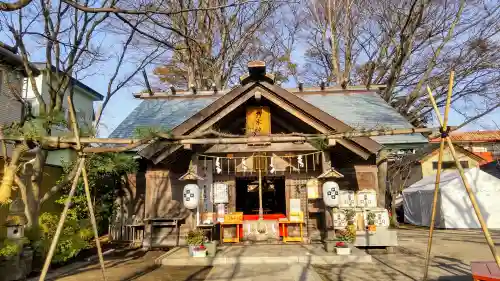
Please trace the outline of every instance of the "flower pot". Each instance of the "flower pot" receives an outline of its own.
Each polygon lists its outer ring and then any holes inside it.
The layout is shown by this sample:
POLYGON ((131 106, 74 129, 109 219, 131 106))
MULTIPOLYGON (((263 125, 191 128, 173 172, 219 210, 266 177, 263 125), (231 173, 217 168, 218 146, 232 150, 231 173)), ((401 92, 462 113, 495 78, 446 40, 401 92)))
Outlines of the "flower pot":
POLYGON ((189 255, 189 256, 193 256, 193 254, 197 247, 199 247, 199 245, 188 245, 189 255))
POLYGON ((191 256, 196 257, 206 257, 207 255, 207 250, 195 250, 194 252, 193 250, 193 255, 191 256))
POLYGON ((371 234, 376 232, 376 225, 368 225, 367 227, 367 231, 371 234))
POLYGON ((337 255, 350 255, 351 251, 352 250, 348 247, 343 248, 339 247, 337 247, 336 250, 337 255))

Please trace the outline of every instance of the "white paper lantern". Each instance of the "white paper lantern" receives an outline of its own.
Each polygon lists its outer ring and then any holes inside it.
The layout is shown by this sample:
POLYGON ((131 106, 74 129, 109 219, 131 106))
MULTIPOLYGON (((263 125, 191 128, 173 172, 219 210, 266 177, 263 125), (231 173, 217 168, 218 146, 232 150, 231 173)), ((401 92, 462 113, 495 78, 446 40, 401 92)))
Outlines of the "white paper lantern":
POLYGON ((338 206, 340 202, 339 191, 340 190, 339 186, 336 182, 330 181, 323 183, 323 198, 325 205, 329 207, 333 207, 338 206))
POLYGON ((200 191, 199 187, 195 184, 188 184, 184 187, 183 194, 183 202, 185 207, 189 209, 196 209, 198 205, 200 198, 200 191))
POLYGON ((377 195, 375 191, 371 190, 362 190, 364 191, 359 191, 357 194, 357 207, 368 208, 372 208, 377 207, 377 195))
POLYGON ((228 185, 224 183, 216 183, 213 185, 214 195, 214 203, 217 204, 224 204, 228 203, 228 185))
POLYGON ((351 190, 340 190, 339 194, 340 198, 340 202, 339 206, 342 207, 355 207, 356 203, 355 192, 351 190))

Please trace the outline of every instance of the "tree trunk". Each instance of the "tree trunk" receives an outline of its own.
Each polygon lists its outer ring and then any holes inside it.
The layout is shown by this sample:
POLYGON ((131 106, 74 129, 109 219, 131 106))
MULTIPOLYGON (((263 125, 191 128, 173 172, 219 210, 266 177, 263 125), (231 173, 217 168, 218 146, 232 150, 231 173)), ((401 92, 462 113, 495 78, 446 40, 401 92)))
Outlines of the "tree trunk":
POLYGON ((4 169, 4 173, 2 181, 0 188, 0 204, 4 204, 8 202, 11 196, 13 184, 14 184, 14 180, 18 167, 21 158, 25 152, 29 149, 26 144, 22 143, 23 144, 17 144, 13 150, 11 160, 7 167, 4 169))
POLYGON ((385 150, 381 150, 377 158, 378 178, 377 204, 378 208, 379 207, 385 208, 385 200, 387 189, 387 171, 388 165, 387 160, 388 152, 385 150))
POLYGON ((398 194, 396 193, 391 193, 391 206, 392 222, 393 222, 395 227, 399 227, 399 223, 397 219, 396 208, 396 198, 398 194))

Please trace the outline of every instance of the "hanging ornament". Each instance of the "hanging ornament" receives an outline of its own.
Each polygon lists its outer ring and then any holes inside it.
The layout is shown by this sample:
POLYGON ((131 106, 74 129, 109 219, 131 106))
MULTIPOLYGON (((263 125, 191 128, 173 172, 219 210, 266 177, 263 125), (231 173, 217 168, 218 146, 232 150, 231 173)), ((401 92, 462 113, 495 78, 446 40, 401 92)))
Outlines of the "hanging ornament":
POLYGON ((299 168, 303 168, 304 167, 303 158, 302 160, 302 155, 298 155, 297 158, 299 168))
POLYGON ((273 161, 274 157, 272 156, 270 159, 270 166, 271 170, 270 168, 270 173, 274 174, 275 172, 274 164, 273 161))
POLYGON ((244 173, 246 173, 248 166, 247 168, 246 162, 246 158, 243 158, 242 161, 242 168, 244 173))
POLYGON ((222 170, 220 160, 218 156, 216 159, 216 170, 217 174, 221 174, 222 170))

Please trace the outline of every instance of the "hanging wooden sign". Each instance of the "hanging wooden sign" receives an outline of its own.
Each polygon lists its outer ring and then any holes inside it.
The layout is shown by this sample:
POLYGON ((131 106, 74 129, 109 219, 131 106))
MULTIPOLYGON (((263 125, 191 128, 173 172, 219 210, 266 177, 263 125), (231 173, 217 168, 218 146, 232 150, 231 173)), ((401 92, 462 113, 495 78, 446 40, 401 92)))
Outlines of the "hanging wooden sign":
POLYGON ((360 166, 355 166, 356 180, 358 184, 358 189, 361 190, 378 190, 378 188, 377 167, 372 165, 368 165, 364 166, 362 165, 358 165, 360 166))
POLYGON ((241 212, 234 212, 232 213, 231 213, 224 215, 224 223, 227 224, 241 224, 243 220, 243 213, 241 212))
POLYGON ((248 107, 246 114, 246 131, 247 135, 266 135, 271 133, 271 118, 270 111, 269 107, 263 106, 259 107, 248 107))

